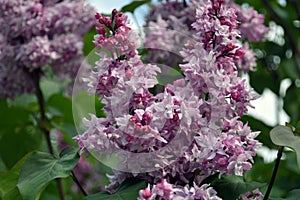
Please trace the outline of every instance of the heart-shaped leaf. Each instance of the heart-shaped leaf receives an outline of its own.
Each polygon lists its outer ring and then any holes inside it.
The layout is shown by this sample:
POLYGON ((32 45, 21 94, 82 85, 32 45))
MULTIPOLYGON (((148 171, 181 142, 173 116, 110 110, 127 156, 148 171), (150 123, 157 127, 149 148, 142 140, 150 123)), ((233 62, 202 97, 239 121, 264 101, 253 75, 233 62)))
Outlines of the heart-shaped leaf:
POLYGON ((10 199, 17 200, 22 200, 22 198, 19 191, 17 187, 18 178, 21 171, 23 165, 25 161, 31 153, 28 153, 20 160, 14 165, 10 171, 0 174, 0 199, 5 200, 12 200, 10 199))
POLYGON ((68 147, 62 151, 59 158, 55 158, 52 154, 41 152, 34 152, 25 162, 20 175, 17 185, 22 196, 24 200, 33 200, 38 198, 42 191, 46 186, 49 182, 57 178, 64 178, 69 176, 71 171, 74 167, 79 159, 78 148, 68 147))
POLYGON ((280 125, 281 126, 277 126, 270 131, 270 137, 273 143, 279 146, 284 146, 292 148, 296 153, 297 162, 299 170, 300 170, 300 137, 294 135, 292 130, 289 127, 280 125))

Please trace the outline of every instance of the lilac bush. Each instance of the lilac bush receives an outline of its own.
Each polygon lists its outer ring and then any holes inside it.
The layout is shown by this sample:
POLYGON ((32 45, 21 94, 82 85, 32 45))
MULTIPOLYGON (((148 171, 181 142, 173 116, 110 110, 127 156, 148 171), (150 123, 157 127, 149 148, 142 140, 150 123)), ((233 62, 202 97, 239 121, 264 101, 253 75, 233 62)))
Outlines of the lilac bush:
MULTIPOLYGON (((150 35, 146 36, 146 46, 160 49, 159 44, 171 46, 182 40, 176 40, 176 32, 190 24, 189 28, 192 36, 185 44, 181 52, 182 62, 179 66, 185 77, 166 85, 162 93, 150 93, 151 89, 159 82, 156 77, 161 69, 155 65, 143 63, 136 49, 136 37, 130 28, 128 19, 123 13, 113 10, 111 17, 95 14, 98 21, 96 29, 98 33, 95 37, 94 42, 96 48, 106 50, 99 53, 99 58, 89 77, 83 78, 89 88, 89 94, 96 94, 105 105, 104 109, 107 115, 104 119, 91 114, 91 120, 84 119, 84 124, 88 128, 83 134, 75 137, 80 147, 98 155, 110 155, 115 154, 119 160, 115 176, 110 176, 111 183, 108 190, 118 185, 127 177, 136 176, 142 177, 148 180, 149 186, 145 189, 140 191, 140 199, 220 199, 213 188, 201 182, 207 177, 214 174, 222 174, 242 176, 246 170, 251 169, 256 149, 261 145, 255 138, 260 132, 252 132, 249 126, 239 119, 248 111, 252 101, 259 97, 247 85, 245 79, 238 76, 240 70, 246 72, 255 67, 255 58, 247 43, 242 46, 241 39, 249 37, 249 41, 255 41, 263 38, 268 29, 264 27, 263 34, 260 30, 250 35, 241 35, 246 28, 243 23, 257 23, 262 26, 262 16, 254 12, 253 16, 261 19, 256 21, 250 21, 239 16, 239 8, 232 3, 221 0, 209 0, 200 2, 192 1, 190 8, 186 5, 182 8, 177 1, 164 3, 161 8, 155 8, 150 15, 154 20, 157 15, 157 22, 149 22, 150 35), (188 16, 183 15, 185 7, 190 11, 188 16), (175 40, 169 40, 171 36, 175 36, 175 40), (188 187, 191 182, 194 187, 188 187), (194 22, 188 23, 189 19, 194 22)), ((150 60, 157 61, 151 56, 150 60)), ((168 56, 164 54, 161 58, 168 56)))
POLYGON ((39 0, 0 0, 0 48, 0 97, 5 98, 13 98, 16 96, 27 92, 30 93, 34 91, 34 86, 32 81, 33 77, 42 76, 44 73, 44 66, 49 65, 52 67, 52 72, 62 78, 74 78, 82 62, 83 34, 87 32, 94 24, 93 15, 90 13, 95 11, 90 5, 84 5, 84 1, 78 0, 51 1, 39 0))
POLYGON ((250 200, 296 198, 300 195, 299 184, 299 145, 300 124, 298 120, 300 108, 296 101, 300 99, 299 77, 300 73, 299 50, 297 45, 299 24, 297 20, 299 3, 295 1, 238 1, 238 5, 232 0, 133 0, 118 11, 114 9, 110 15, 97 13, 82 0, 0 0, 0 123, 0 199, 106 199, 169 200, 219 200, 223 199, 250 200), (280 123, 281 105, 290 118, 290 122, 273 129, 255 116, 248 115, 248 110, 258 96, 254 90, 261 94, 268 88, 277 96, 277 112, 273 117, 280 123), (137 8, 146 4, 151 5, 144 27, 136 34, 124 12, 137 13, 137 8), (273 150, 279 146, 274 168, 271 174, 270 165, 263 160, 264 154, 256 157, 256 150, 262 145, 273 150), (60 80, 65 87, 67 82, 75 82, 74 87, 63 94, 59 83, 52 87, 53 80, 60 80), (94 156, 100 163, 93 162, 89 155, 94 156), (270 23, 271 31, 266 27, 263 23, 270 23), (94 47, 94 52, 86 55, 94 47), (95 32, 94 41, 90 38, 95 32), (73 92, 72 99, 67 95, 73 92), (84 134, 75 136, 79 131, 84 134), (296 151, 296 157, 290 150, 296 151), (249 78, 251 87, 245 77, 249 78), (45 141, 41 140, 42 133, 45 141))

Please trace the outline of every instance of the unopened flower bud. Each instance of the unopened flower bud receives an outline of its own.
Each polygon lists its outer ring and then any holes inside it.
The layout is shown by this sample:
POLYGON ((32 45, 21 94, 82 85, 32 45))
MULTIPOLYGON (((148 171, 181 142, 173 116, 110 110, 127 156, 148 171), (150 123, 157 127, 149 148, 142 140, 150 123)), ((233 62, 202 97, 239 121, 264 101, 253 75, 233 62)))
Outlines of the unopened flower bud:
POLYGON ((112 14, 112 18, 113 20, 118 12, 116 9, 113 9, 112 14))
POLYGON ((149 188, 145 188, 147 189, 142 190, 142 193, 141 191, 143 198, 147 199, 151 197, 151 192, 149 188))

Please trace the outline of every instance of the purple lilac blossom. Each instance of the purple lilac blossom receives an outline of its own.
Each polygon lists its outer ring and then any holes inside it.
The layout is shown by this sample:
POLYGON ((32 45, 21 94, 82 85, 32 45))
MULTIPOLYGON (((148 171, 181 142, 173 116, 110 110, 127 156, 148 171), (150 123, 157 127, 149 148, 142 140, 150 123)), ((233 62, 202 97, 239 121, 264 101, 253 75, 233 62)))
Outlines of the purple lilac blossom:
POLYGON ((262 200, 263 198, 263 194, 257 189, 254 190, 250 192, 247 192, 243 194, 240 195, 237 200, 262 200))
POLYGON ((181 187, 175 186, 169 183, 164 179, 162 179, 160 183, 158 183, 151 188, 149 184, 147 188, 140 190, 138 199, 136 200, 186 200, 184 199, 193 200, 199 200, 197 199, 206 200, 220 200, 222 199, 217 196, 217 192, 211 187, 207 184, 203 184, 199 188, 195 183, 193 187, 184 186, 186 187, 181 187))
POLYGON ((264 39, 269 30, 269 28, 265 27, 264 24, 264 16, 263 14, 259 14, 253 7, 249 7, 241 6, 234 4, 231 6, 236 9, 238 20, 240 21, 239 30, 241 31, 241 35, 243 38, 247 38, 249 42, 258 42, 264 39))
MULTIPOLYGON (((170 66, 175 66, 181 61, 175 58, 179 56, 174 56, 171 52, 183 47, 184 42, 183 41, 194 33, 194 30, 191 25, 193 21, 195 21, 196 8, 201 7, 201 0, 192 0, 188 3, 180 1, 170 1, 166 0, 157 5, 152 6, 152 8, 148 17, 146 27, 148 30, 146 31, 145 48, 149 48, 149 54, 145 56, 145 61, 153 63, 164 63, 170 66), (154 51, 153 49, 156 44, 156 48, 154 51)), ((252 7, 247 8, 244 6, 240 6, 231 1, 224 1, 225 4, 233 8, 232 12, 236 13, 239 24, 237 28, 240 31, 242 39, 246 38, 249 42, 258 42, 264 39, 269 29, 263 25, 264 17, 262 14, 258 14, 252 7)), ((245 57, 235 64, 239 71, 246 73, 251 70, 254 70, 256 65, 256 60, 253 51, 247 47, 248 43, 246 43, 239 46, 244 46, 245 53, 243 57, 245 57)), ((209 37, 209 31, 206 36, 209 37)), ((228 21, 223 23, 229 23, 228 21)))
POLYGON ((50 65, 54 73, 62 78, 74 78, 76 73, 80 66, 82 61, 83 34, 88 31, 94 25, 93 14, 94 8, 88 5, 85 5, 83 1, 79 0, 48 1, 42 0, 0 0, 0 62, 0 70, 1 74, 0 81, 0 98, 13 98, 17 95, 33 92, 32 76, 43 76, 43 66, 50 65))
MULTIPOLYGON (((239 77, 236 63, 243 58, 245 51, 239 44, 240 31, 238 27, 236 11, 222 1, 205 0, 197 7, 195 21, 192 26, 196 32, 181 53, 185 63, 179 66, 185 75, 185 79, 180 79, 171 84, 166 85, 162 93, 152 94, 148 90, 158 83, 156 76, 160 71, 156 65, 143 64, 136 50, 135 40, 125 15, 114 10, 111 17, 105 17, 100 14, 96 14, 96 18, 99 22, 96 29, 99 34, 95 36, 95 47, 108 50, 98 54, 100 58, 89 77, 84 79, 89 87, 89 94, 97 94, 105 105, 104 109, 107 114, 106 118, 98 118, 91 113, 91 121, 85 118, 83 122, 89 128, 82 134, 75 138, 82 149, 103 154, 113 153, 118 148, 128 152, 141 153, 138 159, 128 156, 120 165, 125 166, 121 170, 137 168, 136 162, 141 160, 145 166, 153 161, 145 158, 147 153, 156 152, 171 143, 178 136, 191 136, 190 140, 183 140, 178 143, 182 148, 188 144, 183 153, 178 153, 175 162, 170 162, 167 157, 152 157, 157 163, 152 171, 145 171, 144 175, 152 186, 140 192, 140 199, 151 199, 152 193, 164 199, 175 199, 176 194, 180 200, 194 195, 196 199, 220 199, 212 188, 207 185, 201 183, 203 179, 213 174, 241 175, 251 168, 255 151, 261 144, 254 138, 260 133, 251 131, 250 127, 240 120, 257 96, 247 85, 245 80, 239 77), (191 182, 195 185, 192 189, 185 185, 191 182), (180 187, 186 188, 181 190, 176 190, 180 187), (112 42, 118 44, 113 47, 112 42)), ((125 178, 134 174, 117 171, 116 176, 109 176, 113 186, 118 185, 125 178)), ((171 150, 176 151, 176 147, 171 150)))
POLYGON ((151 63, 163 63, 169 66, 173 67, 177 65, 182 62, 182 58, 178 52, 182 49, 183 45, 192 34, 194 32, 191 27, 192 22, 195 20, 195 10, 192 6, 188 6, 179 1, 169 1, 163 2, 163 1, 158 5, 152 5, 151 11, 147 17, 145 29, 146 35, 144 44, 144 48, 148 49, 148 54, 144 56, 144 61, 151 63))

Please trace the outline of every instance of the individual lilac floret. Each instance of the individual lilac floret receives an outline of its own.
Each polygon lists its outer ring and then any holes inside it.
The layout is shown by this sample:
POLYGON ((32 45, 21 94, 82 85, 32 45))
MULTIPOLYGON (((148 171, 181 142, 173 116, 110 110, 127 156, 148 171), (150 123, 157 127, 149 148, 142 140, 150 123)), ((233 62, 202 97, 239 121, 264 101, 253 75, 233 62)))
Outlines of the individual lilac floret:
POLYGON ((0 59, 2 76, 0 78, 0 98, 13 98, 18 95, 28 92, 29 93, 34 91, 32 77, 39 77, 44 75, 44 66, 50 66, 55 74, 64 79, 74 77, 82 62, 83 34, 87 32, 94 24, 93 15, 92 15, 94 8, 86 4, 81 0, 45 1, 37 0, 29 1, 25 0, 0 0, 0 59))
POLYGON ((237 200, 262 200, 263 198, 263 194, 258 190, 260 189, 256 189, 250 192, 247 192, 243 194, 240 195, 237 200))

